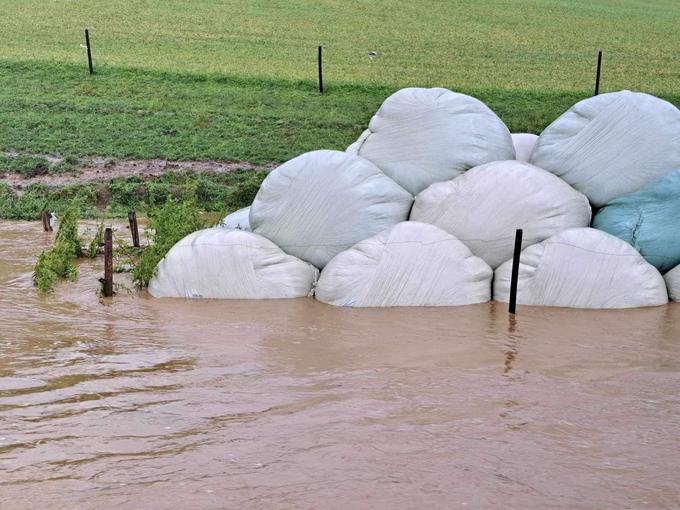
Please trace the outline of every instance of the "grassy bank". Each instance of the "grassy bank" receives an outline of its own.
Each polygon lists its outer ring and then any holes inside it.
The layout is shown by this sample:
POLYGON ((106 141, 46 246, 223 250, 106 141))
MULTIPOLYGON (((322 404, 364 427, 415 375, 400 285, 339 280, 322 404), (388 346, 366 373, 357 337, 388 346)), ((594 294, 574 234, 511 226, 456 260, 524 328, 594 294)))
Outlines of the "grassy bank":
MULTIPOLYGON (((93 155, 114 157, 249 161, 259 163, 284 161, 303 152, 320 148, 343 149, 359 135, 383 100, 398 87, 346 85, 331 87, 323 97, 314 91, 315 83, 230 77, 220 75, 175 73, 108 67, 90 78, 80 66, 39 62, 23 63, 0 62, 0 149, 71 156, 93 155)), ((590 95, 591 91, 518 90, 457 88, 483 100, 498 113, 512 131, 538 132, 576 101, 590 95)), ((676 104, 680 104, 680 92, 660 94, 676 104)))

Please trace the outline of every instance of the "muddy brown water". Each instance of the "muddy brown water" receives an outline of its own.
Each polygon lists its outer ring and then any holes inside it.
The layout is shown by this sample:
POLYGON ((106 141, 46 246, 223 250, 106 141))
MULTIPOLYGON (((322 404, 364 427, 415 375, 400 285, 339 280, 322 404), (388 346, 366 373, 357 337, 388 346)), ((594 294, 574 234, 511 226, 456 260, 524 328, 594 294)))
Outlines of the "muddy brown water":
POLYGON ((35 256, 52 242, 37 223, 0 222, 0 505, 1 509, 88 508, 202 509, 215 508, 565 508, 678 508, 680 504, 680 309, 678 305, 622 311, 585 311, 521 307, 513 324, 501 304, 435 309, 336 309, 308 299, 250 302, 155 300, 142 293, 122 294, 101 303, 95 295, 103 261, 81 261, 78 283, 60 285, 52 296, 39 297, 32 287, 31 272, 35 256))

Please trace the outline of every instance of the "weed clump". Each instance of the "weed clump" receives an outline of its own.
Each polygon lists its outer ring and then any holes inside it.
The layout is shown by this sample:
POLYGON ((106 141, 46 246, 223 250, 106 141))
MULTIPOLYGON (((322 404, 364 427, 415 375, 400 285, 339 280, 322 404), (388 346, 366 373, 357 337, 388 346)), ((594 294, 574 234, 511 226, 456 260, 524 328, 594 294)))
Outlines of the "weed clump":
POLYGON ((58 278, 62 278, 70 280, 75 280, 77 276, 75 261, 81 254, 82 246, 77 230, 78 220, 78 208, 75 206, 68 209, 60 220, 54 246, 51 250, 41 253, 35 266, 33 276, 35 285, 41 293, 47 293, 51 291, 58 278))
POLYGON ((200 210, 195 206, 193 201, 183 202, 178 202, 169 197, 163 205, 149 211, 149 223, 146 236, 150 239, 150 245, 142 251, 132 272, 134 282, 141 287, 146 287, 156 271, 156 267, 170 249, 180 240, 189 234, 205 227, 205 222, 201 217, 200 210))
POLYGON ((251 204, 262 182, 266 176, 265 172, 250 170, 238 170, 233 172, 208 174, 194 174, 190 172, 169 172, 157 178, 135 176, 96 183, 89 182, 62 186, 49 186, 38 183, 28 185, 19 194, 7 184, 0 181, 0 218, 7 219, 34 220, 47 208, 59 215, 72 206, 74 202, 78 203, 80 218, 117 217, 125 218, 130 210, 148 214, 152 209, 163 206, 168 196, 179 201, 195 200, 203 212, 222 214, 229 210, 235 210, 251 204))
POLYGON ((96 233, 94 237, 89 244, 86 254, 88 258, 95 258, 97 255, 100 246, 103 242, 104 236, 104 226, 103 222, 100 222, 97 229, 96 233))

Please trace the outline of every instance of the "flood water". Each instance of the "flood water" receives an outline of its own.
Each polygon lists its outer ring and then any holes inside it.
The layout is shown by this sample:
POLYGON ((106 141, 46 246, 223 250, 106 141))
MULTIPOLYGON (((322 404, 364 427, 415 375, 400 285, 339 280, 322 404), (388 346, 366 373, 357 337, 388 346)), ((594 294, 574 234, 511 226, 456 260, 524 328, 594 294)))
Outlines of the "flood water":
POLYGON ((60 285, 54 294, 41 298, 32 287, 31 273, 35 256, 52 242, 39 223, 0 222, 0 505, 1 509, 94 508, 194 509, 235 508, 464 508, 573 509, 680 508, 680 305, 621 311, 583 311, 521 307, 513 324, 502 304, 436 309, 337 309, 308 299, 250 302, 155 300, 144 294, 125 294, 100 302, 96 294, 103 260, 80 262, 78 282, 60 285))

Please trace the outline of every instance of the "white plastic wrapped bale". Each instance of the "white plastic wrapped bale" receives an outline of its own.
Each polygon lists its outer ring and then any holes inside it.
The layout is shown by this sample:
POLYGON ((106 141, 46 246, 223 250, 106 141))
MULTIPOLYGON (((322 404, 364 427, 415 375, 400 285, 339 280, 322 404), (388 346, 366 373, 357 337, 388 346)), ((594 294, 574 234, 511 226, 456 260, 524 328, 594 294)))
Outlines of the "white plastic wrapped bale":
POLYGON ((498 116, 483 103, 477 99, 442 88, 405 88, 388 97, 370 121, 368 129, 346 150, 368 159, 404 188, 415 195, 433 183, 452 179, 470 168, 490 161, 514 159, 515 155, 510 132, 498 116))
POLYGON ((515 159, 519 161, 528 162, 538 139, 537 135, 529 133, 512 133, 512 140, 516 155, 515 159))
POLYGON ((432 225, 415 222, 402 222, 375 236, 360 242, 351 248, 338 254, 323 270, 316 288, 316 298, 332 305, 356 307, 422 306, 462 305, 484 302, 490 300, 492 271, 484 261, 473 255, 467 247, 453 236, 432 225))
POLYGON ((579 102, 547 127, 540 136, 531 156, 530 162, 557 175, 586 195, 595 206, 599 207, 620 196, 635 191, 660 178, 669 171, 680 167, 680 111, 672 104, 647 94, 623 91, 599 95, 579 102))
POLYGON ((358 155, 359 150, 365 140, 371 133, 370 129, 365 129, 361 134, 359 138, 349 146, 347 147, 346 152, 354 155, 358 155))
POLYGON ((591 217, 591 209, 586 197, 552 174, 527 163, 511 160, 490 163, 473 168, 454 180, 434 184, 417 196, 410 216, 411 220, 434 224, 453 235, 467 245, 475 253, 494 269, 513 255, 515 230, 521 227, 524 231, 524 246, 532 245, 568 228, 589 226, 591 217))
MULTIPOLYGON (((517 298, 517 303, 528 305, 599 309, 655 306, 665 304, 668 298, 663 278, 659 272, 651 265, 629 244, 607 233, 591 228, 578 228, 565 231, 522 251, 520 259, 517 298)), ((509 301, 512 259, 496 269, 494 283, 494 299, 505 302, 509 301)))
POLYGON ((220 226, 230 229, 235 229, 247 231, 251 231, 249 220, 250 206, 242 208, 228 215, 220 222, 220 226))
POLYGON ((304 154, 287 162, 270 173, 262 184, 251 207, 250 224, 253 230, 273 241, 286 252, 309 262, 322 269, 333 256, 359 242, 407 218, 414 198, 367 160, 344 152, 323 150, 304 154))
POLYGON ((667 287, 669 298, 673 301, 680 301, 680 265, 679 265, 667 272, 664 277, 667 287))
POLYGON ((158 298, 166 297, 229 299, 269 299, 302 297, 309 295, 318 275, 318 270, 311 265, 285 253, 270 241, 256 234, 239 230, 230 230, 219 227, 194 232, 178 242, 158 265, 155 276, 151 279, 148 289, 151 295, 158 298))

